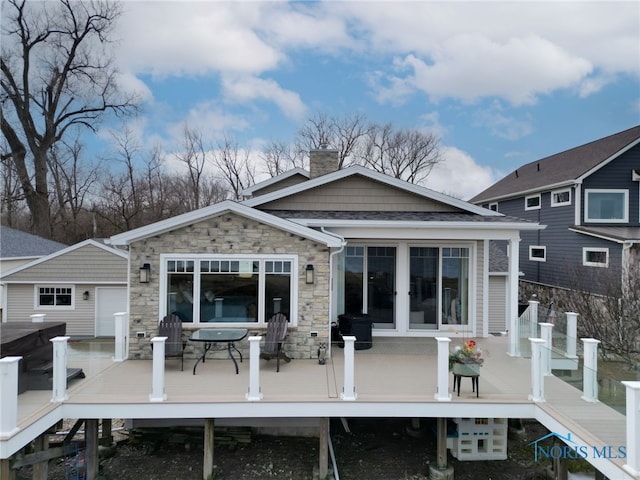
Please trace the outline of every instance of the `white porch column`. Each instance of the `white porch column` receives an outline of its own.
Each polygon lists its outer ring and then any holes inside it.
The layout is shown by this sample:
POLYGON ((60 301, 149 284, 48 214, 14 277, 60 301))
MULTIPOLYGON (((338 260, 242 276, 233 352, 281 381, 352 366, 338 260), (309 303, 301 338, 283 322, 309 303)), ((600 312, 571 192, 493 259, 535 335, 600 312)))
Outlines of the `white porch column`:
POLYGON ((538 338, 538 334, 537 329, 538 323, 539 301, 529 300, 528 302, 529 310, 528 308, 529 314, 530 327, 529 337, 538 338))
POLYGON ((626 470, 633 476, 640 476, 640 381, 622 381, 626 388, 626 443, 627 451, 626 464, 622 467, 626 470))
POLYGON ((584 354, 583 379, 583 394, 582 399, 589 402, 598 402, 597 364, 597 348, 600 341, 592 338, 582 338, 584 354))
POLYGON ((246 397, 248 401, 260 401, 263 397, 260 386, 260 342, 262 338, 261 336, 252 336, 248 338, 250 346, 249 350, 250 352, 250 356, 249 389, 246 397))
POLYGON ((443 337, 436 337, 437 345, 437 391, 434 398, 439 401, 451 401, 451 395, 449 391, 449 345, 452 339, 443 337))
POLYGON ((544 393, 544 373, 542 369, 542 356, 543 354, 542 349, 545 342, 543 339, 535 338, 529 338, 531 345, 531 376, 532 392, 529 396, 529 399, 535 402, 545 402, 544 393))
POLYGON ((510 356, 521 356, 519 344, 520 340, 518 312, 518 291, 519 269, 519 248, 520 238, 514 238, 509 241, 508 270, 508 293, 509 327, 509 346, 507 354, 510 356))
POLYGON ((22 358, 21 356, 8 356, 0 359, 0 436, 11 436, 20 430, 17 425, 18 399, 18 371, 19 363, 22 358))
POLYGON ((162 402, 166 400, 167 396, 165 392, 165 343, 168 337, 155 337, 151 339, 153 355, 152 380, 152 392, 149 396, 149 400, 152 402, 162 402))
POLYGON ((577 319, 578 313, 572 312, 565 312, 567 325, 566 326, 567 343, 566 352, 567 357, 573 358, 577 359, 577 319))
POLYGON ((68 395, 66 390, 67 386, 67 367, 68 345, 69 336, 60 336, 49 340, 53 343, 53 385, 51 402, 55 403, 64 401, 68 399, 68 395))
POLYGON ((113 360, 117 362, 121 362, 127 359, 128 355, 128 331, 127 312, 114 313, 115 329, 115 353, 113 360))
POLYGON ((541 331, 540 336, 545 342, 543 350, 542 361, 542 371, 545 376, 551 376, 552 345, 552 337, 554 324, 541 322, 539 323, 541 331))
POLYGON ((340 397, 344 400, 356 400, 357 396, 355 389, 354 378, 354 362, 355 344, 356 336, 343 336, 344 346, 344 382, 343 391, 340 397))
POLYGON ((40 323, 44 322, 44 321, 46 314, 32 314, 30 316, 32 323, 40 323))

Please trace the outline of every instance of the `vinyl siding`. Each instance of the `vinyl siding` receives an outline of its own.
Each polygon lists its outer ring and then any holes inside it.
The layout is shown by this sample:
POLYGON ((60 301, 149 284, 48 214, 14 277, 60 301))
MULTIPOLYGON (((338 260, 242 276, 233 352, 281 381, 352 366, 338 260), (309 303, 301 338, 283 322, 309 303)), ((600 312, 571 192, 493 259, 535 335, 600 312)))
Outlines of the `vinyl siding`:
POLYGON ((489 278, 489 287, 488 289, 491 301, 489 303, 489 319, 488 321, 489 325, 488 332, 502 332, 508 330, 506 323, 506 289, 507 277, 503 275, 491 275, 489 278))
POLYGON ((375 181, 358 175, 354 175, 328 184, 261 205, 259 209, 270 210, 298 210, 321 211, 394 211, 453 212, 457 211, 454 207, 437 202, 375 181))
POLYGON ((76 249, 15 273, 2 279, 8 282, 22 282, 26 281, 33 282, 73 282, 100 283, 127 283, 127 260, 119 255, 104 250, 93 245, 88 245, 76 249))
POLYGON ((475 266, 476 270, 475 274, 476 280, 476 305, 475 303, 476 331, 478 336, 482 335, 484 330, 483 325, 484 320, 483 313, 483 299, 486 294, 488 294, 484 284, 484 241, 478 241, 476 247, 476 264, 475 266))

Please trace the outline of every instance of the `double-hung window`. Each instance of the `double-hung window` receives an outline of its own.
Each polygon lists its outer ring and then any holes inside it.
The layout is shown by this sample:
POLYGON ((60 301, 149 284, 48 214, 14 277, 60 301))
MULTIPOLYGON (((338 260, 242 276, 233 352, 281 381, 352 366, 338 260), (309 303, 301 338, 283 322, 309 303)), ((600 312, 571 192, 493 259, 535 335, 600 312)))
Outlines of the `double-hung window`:
POLYGON ((74 308, 74 303, 73 299, 74 293, 74 286, 38 285, 36 288, 36 292, 35 309, 46 309, 69 310, 74 308))
POLYGON ((165 310, 163 314, 174 313, 186 323, 201 324, 217 323, 238 324, 264 324, 274 313, 282 313, 294 324, 297 308, 295 300, 297 260, 294 256, 226 255, 204 255, 178 256, 164 255, 162 259, 165 272, 164 292, 165 302, 165 310))
POLYGON ((585 222, 604 223, 624 223, 628 222, 628 190, 618 189, 587 189, 585 192, 585 222))

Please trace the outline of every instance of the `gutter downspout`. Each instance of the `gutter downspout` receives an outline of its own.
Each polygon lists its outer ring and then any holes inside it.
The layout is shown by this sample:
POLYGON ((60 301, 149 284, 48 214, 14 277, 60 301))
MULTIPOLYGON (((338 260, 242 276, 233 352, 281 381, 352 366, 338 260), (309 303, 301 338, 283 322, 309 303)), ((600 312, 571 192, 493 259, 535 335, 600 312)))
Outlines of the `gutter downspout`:
MULTIPOLYGON (((332 232, 328 232, 325 227, 321 227, 321 231, 326 234, 334 237, 339 239, 341 243, 340 248, 330 253, 330 262, 329 266, 330 272, 330 278, 329 311, 328 319, 329 335, 331 335, 331 317, 333 309, 333 296, 334 274, 333 266, 334 262, 334 256, 343 252, 347 242, 343 237, 339 235, 332 232)), ((330 358, 332 354, 332 342, 328 341, 327 350, 330 358)))

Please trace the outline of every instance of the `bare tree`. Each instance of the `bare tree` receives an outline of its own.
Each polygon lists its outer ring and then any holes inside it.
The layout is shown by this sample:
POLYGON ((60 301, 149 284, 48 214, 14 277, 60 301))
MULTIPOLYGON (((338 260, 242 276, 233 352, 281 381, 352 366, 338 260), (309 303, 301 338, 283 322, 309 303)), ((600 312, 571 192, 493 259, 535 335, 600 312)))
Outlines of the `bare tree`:
POLYGON ((330 117, 322 113, 316 113, 305 122, 298 132, 297 139, 298 150, 305 152, 326 147, 338 150, 338 169, 342 168, 347 165, 347 160, 352 154, 360 139, 367 134, 369 128, 366 124, 366 119, 364 115, 358 113, 343 117, 330 117))
POLYGON ((2 75, 0 82, 2 109, 0 113, 1 130, 10 149, 3 157, 10 159, 20 180, 21 187, 32 218, 32 230, 40 236, 51 237, 49 181, 50 152, 53 146, 74 128, 95 130, 97 123, 108 113, 127 113, 135 108, 134 98, 120 96, 116 83, 117 72, 108 50, 111 31, 121 12, 119 2, 102 1, 86 2, 67 0, 41 3, 22 0, 8 0, 3 4, 2 27, 3 42, 0 68, 2 75))
POLYGON ((430 173, 433 167, 441 161, 439 138, 432 134, 413 129, 396 129, 390 123, 383 125, 372 125, 367 133, 356 154, 357 162, 374 170, 408 182, 418 184, 425 180, 430 173))
POLYGON ((261 159, 264 163, 268 174, 272 177, 274 177, 294 168, 304 168, 304 156, 299 148, 295 148, 283 141, 270 141, 259 155, 261 159))
POLYGON ((183 162, 187 169, 185 187, 191 192, 190 205, 191 209, 197 209, 201 207, 201 193, 204 173, 207 162, 207 154, 210 149, 206 145, 201 131, 185 125, 183 131, 182 145, 182 150, 176 154, 176 158, 183 162))
POLYGON ((0 200, 0 210, 2 223, 15 228, 25 215, 24 198, 21 191, 17 174, 13 165, 9 158, 2 156, 0 163, 0 179, 1 183, 0 200))
POLYGON ((255 168, 250 161, 250 151, 245 149, 240 148, 238 142, 225 136, 224 140, 218 144, 218 147, 213 154, 213 162, 219 170, 232 195, 234 200, 241 200, 242 196, 242 191, 246 188, 255 183, 255 168))

